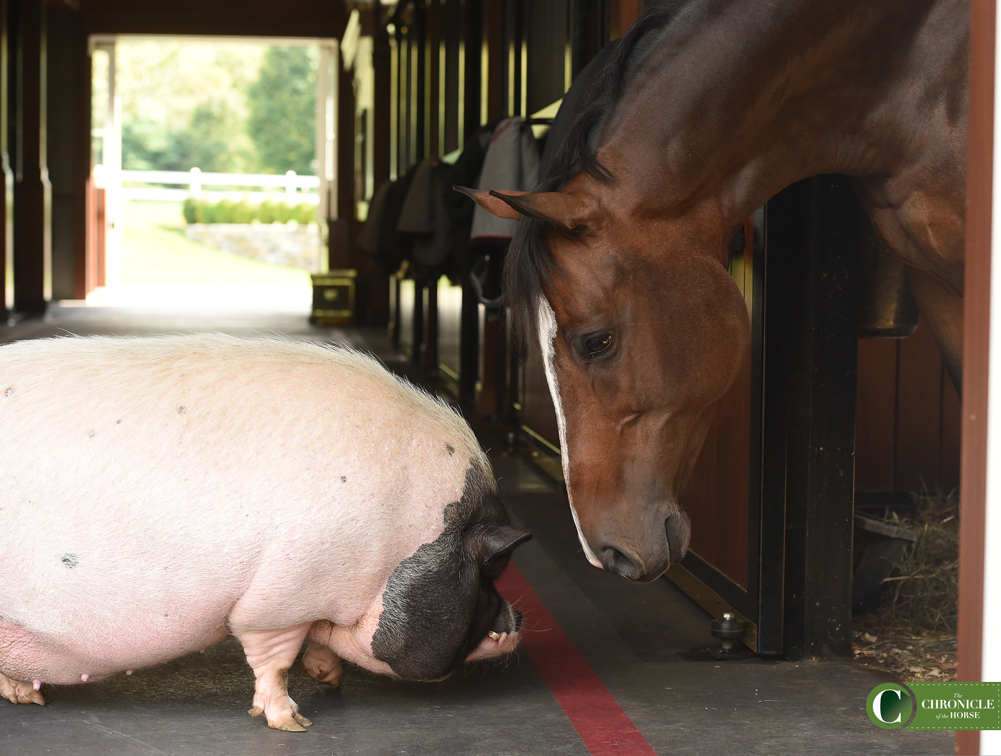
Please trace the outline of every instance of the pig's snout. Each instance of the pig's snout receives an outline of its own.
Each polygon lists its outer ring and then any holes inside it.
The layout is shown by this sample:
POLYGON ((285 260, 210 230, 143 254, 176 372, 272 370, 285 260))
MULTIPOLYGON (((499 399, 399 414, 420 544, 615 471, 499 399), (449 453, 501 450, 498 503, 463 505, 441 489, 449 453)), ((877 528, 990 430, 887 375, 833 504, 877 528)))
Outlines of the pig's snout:
POLYGON ((472 661, 499 656, 512 652, 517 648, 522 621, 522 614, 514 609, 505 601, 498 612, 491 629, 476 648, 467 656, 466 661, 472 661))
POLYGON ((511 634, 519 632, 522 624, 522 616, 521 612, 515 610, 505 601, 495 618, 494 623, 491 629, 490 633, 501 634, 506 633, 511 634))

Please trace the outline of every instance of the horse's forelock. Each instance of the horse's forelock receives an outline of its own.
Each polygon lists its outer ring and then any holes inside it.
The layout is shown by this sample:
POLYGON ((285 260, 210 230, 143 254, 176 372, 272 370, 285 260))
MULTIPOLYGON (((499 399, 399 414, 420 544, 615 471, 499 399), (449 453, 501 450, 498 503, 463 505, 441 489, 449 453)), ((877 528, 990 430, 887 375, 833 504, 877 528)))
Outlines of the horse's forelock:
MULTIPOLYGON (((650 2, 626 34, 602 69, 596 74, 581 99, 580 111, 570 127, 551 164, 535 189, 539 191, 557 191, 579 173, 585 173, 602 182, 609 182, 613 177, 597 158, 596 150, 605 118, 618 101, 627 84, 630 69, 647 55, 652 47, 654 34, 665 27, 691 0, 662 0, 650 2)), ((551 278, 555 262, 548 244, 547 235, 549 227, 544 221, 522 218, 509 248, 505 263, 503 287, 506 302, 512 309, 516 337, 523 349, 537 329, 537 304, 551 278)))
POLYGON ((554 261, 547 239, 549 225, 545 222, 524 217, 518 224, 518 228, 512 240, 505 260, 503 289, 506 303, 510 306, 513 315, 514 335, 523 351, 527 346, 530 336, 536 332, 538 298, 544 296, 544 288, 550 279, 554 261))

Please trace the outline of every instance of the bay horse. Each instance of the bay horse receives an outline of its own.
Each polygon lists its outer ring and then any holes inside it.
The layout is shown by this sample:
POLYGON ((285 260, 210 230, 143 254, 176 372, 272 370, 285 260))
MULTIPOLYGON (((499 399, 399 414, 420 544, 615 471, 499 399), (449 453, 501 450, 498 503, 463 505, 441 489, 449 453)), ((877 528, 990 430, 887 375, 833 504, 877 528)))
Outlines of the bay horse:
POLYGON ((968 9, 966 0, 691 0, 684 2, 650 2, 596 77, 549 171, 533 193, 468 191, 481 206, 500 217, 523 218, 506 259, 505 291, 524 331, 538 339, 557 415, 566 485, 583 550, 590 563, 635 580, 652 581, 685 554, 691 527, 677 499, 705 439, 715 404, 733 382, 750 343, 745 301, 727 272, 729 242, 750 214, 783 188, 810 175, 846 173, 881 237, 907 265, 907 280, 958 388, 961 368, 967 94, 968 9))

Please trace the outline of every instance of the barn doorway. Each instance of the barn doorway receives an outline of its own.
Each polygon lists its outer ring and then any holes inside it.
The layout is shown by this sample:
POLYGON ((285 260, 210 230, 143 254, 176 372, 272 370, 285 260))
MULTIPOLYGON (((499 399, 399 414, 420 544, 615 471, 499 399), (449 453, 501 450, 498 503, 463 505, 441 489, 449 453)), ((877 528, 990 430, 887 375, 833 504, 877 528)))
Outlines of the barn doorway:
POLYGON ((88 304, 137 308, 226 309, 309 313, 311 300, 310 274, 326 272, 328 227, 336 211, 335 121, 339 48, 336 39, 203 38, 130 35, 95 35, 88 40, 92 63, 91 169, 87 195, 87 234, 88 304))

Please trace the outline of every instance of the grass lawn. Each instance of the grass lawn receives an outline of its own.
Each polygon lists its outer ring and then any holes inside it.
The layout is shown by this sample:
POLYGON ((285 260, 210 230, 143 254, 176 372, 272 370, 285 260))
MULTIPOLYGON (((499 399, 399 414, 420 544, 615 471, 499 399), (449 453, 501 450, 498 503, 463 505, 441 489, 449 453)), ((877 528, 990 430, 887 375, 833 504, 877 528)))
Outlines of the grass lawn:
POLYGON ((183 235, 184 223, 180 203, 125 201, 123 205, 122 240, 122 284, 215 284, 311 286, 309 272, 301 269, 272 265, 230 254, 190 240, 183 235))

